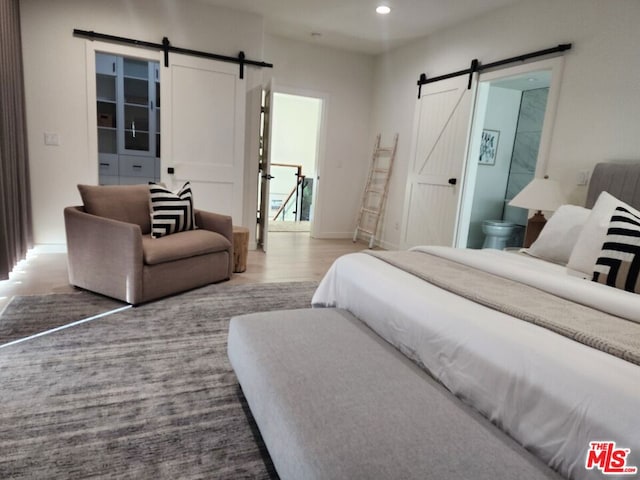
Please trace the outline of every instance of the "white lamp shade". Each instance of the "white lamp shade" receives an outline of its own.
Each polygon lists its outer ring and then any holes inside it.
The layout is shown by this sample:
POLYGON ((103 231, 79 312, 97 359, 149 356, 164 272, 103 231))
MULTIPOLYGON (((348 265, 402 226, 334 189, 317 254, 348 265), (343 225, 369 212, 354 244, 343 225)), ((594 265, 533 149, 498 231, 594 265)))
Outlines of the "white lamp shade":
POLYGON ((509 202, 509 205, 533 210, 548 211, 554 211, 562 205, 567 203, 567 199, 561 191, 558 182, 545 178, 535 178, 519 193, 509 202))

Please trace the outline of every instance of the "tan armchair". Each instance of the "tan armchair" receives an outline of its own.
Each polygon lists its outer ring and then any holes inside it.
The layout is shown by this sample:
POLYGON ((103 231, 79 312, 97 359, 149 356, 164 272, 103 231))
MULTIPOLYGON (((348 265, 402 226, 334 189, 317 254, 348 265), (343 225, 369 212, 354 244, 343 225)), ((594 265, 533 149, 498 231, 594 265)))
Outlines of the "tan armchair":
POLYGON ((94 186, 78 185, 85 206, 65 207, 64 214, 67 240, 69 279, 73 285, 136 305, 151 300, 204 285, 230 279, 233 267, 233 230, 231 217, 213 213, 195 210, 195 218, 198 229, 176 233, 155 239, 150 236, 151 226, 149 203, 149 189, 147 185, 116 186, 94 186))

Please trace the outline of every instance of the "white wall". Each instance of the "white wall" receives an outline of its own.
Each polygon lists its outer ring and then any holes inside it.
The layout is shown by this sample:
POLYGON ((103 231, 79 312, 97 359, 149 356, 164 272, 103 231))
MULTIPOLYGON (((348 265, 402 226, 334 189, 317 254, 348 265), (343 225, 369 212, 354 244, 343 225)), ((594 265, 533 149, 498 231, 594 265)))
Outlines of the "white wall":
POLYGON ((474 195, 474 201, 469 228, 468 246, 474 248, 480 248, 484 241, 484 235, 482 231, 482 221, 502 218, 506 188, 508 179, 522 93, 520 91, 491 86, 489 90, 487 111, 483 128, 500 131, 495 165, 478 165, 474 195))
POLYGON ((315 209, 314 228, 320 238, 348 238, 353 235, 357 210, 361 197, 373 145, 369 135, 373 93, 373 76, 374 57, 362 54, 356 54, 268 35, 265 39, 265 59, 274 63, 274 70, 264 71, 266 81, 268 76, 273 75, 277 91, 304 95, 306 90, 309 96, 321 95, 325 97, 324 111, 325 137, 320 139, 320 165, 325 168, 318 172, 321 178, 319 184, 319 197, 315 209))
POLYGON ((395 225, 402 217, 405 188, 417 91, 416 82, 420 73, 435 76, 468 67, 474 57, 485 63, 573 41, 574 48, 567 53, 547 172, 553 178, 558 179, 572 202, 582 204, 586 196, 586 188, 576 186, 578 170, 591 170, 598 161, 640 157, 640 138, 637 121, 640 104, 640 65, 636 48, 640 41, 640 3, 636 0, 539 0, 524 2, 498 10, 435 34, 381 56, 376 61, 372 136, 377 130, 390 137, 395 131, 400 133, 396 167, 392 180, 383 233, 383 244, 391 248, 400 244, 400 232, 395 225))
MULTIPOLYGON (((160 43, 165 35, 176 46, 235 56, 242 49, 250 59, 262 60, 263 22, 260 16, 218 8, 199 2, 190 2, 186 8, 184 0, 137 0, 133 2, 125 0, 55 0, 21 0, 21 10, 27 117, 34 224, 35 243, 64 243, 65 239, 62 212, 65 206, 79 204, 80 200, 76 187, 78 183, 96 184, 97 180, 90 174, 88 133, 96 124, 87 119, 87 100, 85 53, 86 40, 71 35, 75 28, 160 43), (54 132, 60 134, 61 146, 44 146, 43 132, 54 132)), ((258 69, 246 68, 247 90, 261 82, 261 73, 258 69)))

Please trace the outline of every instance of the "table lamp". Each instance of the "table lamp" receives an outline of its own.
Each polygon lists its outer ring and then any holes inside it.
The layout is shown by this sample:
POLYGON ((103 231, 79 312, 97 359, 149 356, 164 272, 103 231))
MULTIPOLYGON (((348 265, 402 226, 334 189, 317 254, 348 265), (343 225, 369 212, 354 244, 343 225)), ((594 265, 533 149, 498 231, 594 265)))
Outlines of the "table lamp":
POLYGON ((528 249, 537 238, 540 232, 546 223, 546 220, 541 211, 554 211, 562 205, 566 203, 566 198, 561 191, 559 184, 546 176, 543 178, 535 178, 508 203, 512 206, 538 211, 528 220, 525 235, 524 247, 528 249))

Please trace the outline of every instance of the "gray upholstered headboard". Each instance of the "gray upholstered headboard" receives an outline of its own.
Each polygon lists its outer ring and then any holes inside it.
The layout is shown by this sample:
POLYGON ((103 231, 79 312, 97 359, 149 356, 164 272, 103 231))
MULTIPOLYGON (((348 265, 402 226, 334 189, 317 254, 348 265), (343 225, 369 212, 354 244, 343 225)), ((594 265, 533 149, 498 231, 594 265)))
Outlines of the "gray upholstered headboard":
POLYGON ((614 161, 616 162, 598 163, 594 169, 589 185, 586 204, 586 208, 592 208, 599 195, 602 191, 606 191, 612 195, 637 209, 640 209, 640 161, 614 161))

